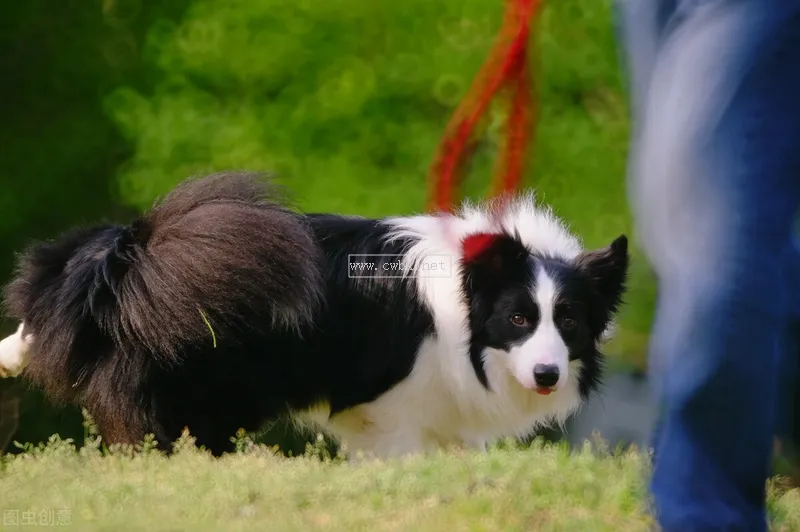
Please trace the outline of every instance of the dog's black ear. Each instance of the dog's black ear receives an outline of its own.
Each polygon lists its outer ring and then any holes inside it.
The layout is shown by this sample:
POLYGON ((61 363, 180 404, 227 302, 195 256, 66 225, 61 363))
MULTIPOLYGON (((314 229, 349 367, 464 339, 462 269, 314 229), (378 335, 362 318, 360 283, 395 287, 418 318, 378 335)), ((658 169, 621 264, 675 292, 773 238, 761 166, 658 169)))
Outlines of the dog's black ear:
POLYGON ((612 242, 609 246, 580 254, 575 260, 577 267, 588 277, 592 290, 602 306, 607 320, 619 309, 626 286, 629 264, 628 241, 626 235, 621 235, 612 242))
POLYGON ((475 281, 491 285, 501 282, 514 269, 529 258, 529 250, 518 240, 509 235, 500 233, 477 233, 465 237, 462 241, 462 262, 470 278, 475 281))

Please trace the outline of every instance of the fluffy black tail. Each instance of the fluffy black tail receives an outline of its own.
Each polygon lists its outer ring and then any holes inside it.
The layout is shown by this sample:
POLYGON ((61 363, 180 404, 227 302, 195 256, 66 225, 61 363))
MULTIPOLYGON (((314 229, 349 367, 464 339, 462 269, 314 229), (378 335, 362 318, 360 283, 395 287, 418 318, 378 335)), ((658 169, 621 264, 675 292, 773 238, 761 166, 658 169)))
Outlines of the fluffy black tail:
MULTIPOLYGON (((105 226, 73 231, 51 242, 33 244, 19 259, 16 275, 5 291, 7 313, 23 322, 25 335, 32 335, 30 357, 24 376, 42 387, 52 400, 120 406, 115 398, 132 394, 148 363, 164 367, 177 366, 200 346, 237 343, 238 336, 271 323, 276 328, 298 328, 311 319, 321 301, 322 274, 319 248, 302 217, 279 204, 275 190, 254 174, 224 173, 184 182, 146 214, 128 226, 105 226)), ((126 418, 119 430, 127 433, 136 420, 126 418)))

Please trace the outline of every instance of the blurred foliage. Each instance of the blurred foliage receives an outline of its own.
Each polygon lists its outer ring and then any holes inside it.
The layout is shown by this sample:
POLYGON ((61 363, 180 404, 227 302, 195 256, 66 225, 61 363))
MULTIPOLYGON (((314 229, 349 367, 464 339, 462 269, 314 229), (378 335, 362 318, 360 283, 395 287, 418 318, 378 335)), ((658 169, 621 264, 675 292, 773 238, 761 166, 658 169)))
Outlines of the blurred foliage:
POLYGON ((235 0, 227 2, 195 1, 180 25, 162 23, 153 28, 145 45, 144 60, 161 72, 154 90, 146 94, 125 85, 106 99, 108 111, 136 148, 134 156, 119 173, 119 185, 125 199, 142 208, 187 175, 227 168, 256 168, 275 172, 295 190, 303 207, 375 215, 421 208, 425 199, 424 175, 443 125, 483 59, 502 15, 501 5, 489 0, 433 3, 426 0, 399 2, 331 1, 235 0))
MULTIPOLYGON (((291 188, 301 209, 370 215, 402 214, 422 211, 427 196, 427 169, 445 124, 485 58, 499 27, 504 3, 499 0, 327 0, 93 0, 65 0, 59 3, 33 1, 10 4, 0 28, 3 121, 0 125, 0 180, 0 276, 6 277, 13 253, 31 238, 50 236, 70 225, 106 218, 123 219, 144 208, 186 176, 226 168, 270 171, 291 188)), ((630 233, 624 180, 628 123, 608 0, 561 0, 546 3, 536 38, 540 58, 535 70, 540 116, 527 182, 592 246, 605 245, 620 233, 630 233)), ((637 259, 619 338, 611 349, 616 361, 641 365, 654 292, 647 268, 637 259)), ((492 108, 487 130, 472 161, 464 193, 478 198, 487 192, 497 150, 503 110, 492 108)), ((35 396, 25 401, 19 440, 41 441, 59 427, 81 422, 78 414, 48 411, 35 396)), ((0 387, 21 386, 0 381, 0 387)))

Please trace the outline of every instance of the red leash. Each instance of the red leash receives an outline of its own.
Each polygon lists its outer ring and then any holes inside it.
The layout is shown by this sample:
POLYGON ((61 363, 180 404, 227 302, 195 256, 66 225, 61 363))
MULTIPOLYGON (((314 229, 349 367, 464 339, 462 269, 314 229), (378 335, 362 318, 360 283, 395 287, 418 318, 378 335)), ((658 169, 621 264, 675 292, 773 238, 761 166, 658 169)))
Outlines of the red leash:
POLYGON ((438 147, 430 170, 431 192, 429 210, 451 212, 455 204, 455 193, 463 178, 461 174, 468 144, 476 125, 485 112, 491 100, 499 90, 507 88, 512 90, 507 119, 504 152, 500 158, 492 189, 492 196, 512 192, 519 188, 525 161, 525 153, 531 139, 534 116, 532 97, 532 86, 528 65, 528 45, 531 21, 539 10, 541 0, 507 0, 504 20, 499 37, 492 49, 488 58, 469 90, 447 125, 443 138, 438 147))

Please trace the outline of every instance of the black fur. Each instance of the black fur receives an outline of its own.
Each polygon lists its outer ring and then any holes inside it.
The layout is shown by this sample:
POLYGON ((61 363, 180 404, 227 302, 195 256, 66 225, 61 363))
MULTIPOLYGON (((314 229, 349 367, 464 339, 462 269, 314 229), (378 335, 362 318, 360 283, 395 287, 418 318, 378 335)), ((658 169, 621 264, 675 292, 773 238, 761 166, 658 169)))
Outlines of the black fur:
POLYGON ((6 290, 8 314, 25 322, 25 333, 34 333, 33 355, 23 376, 40 386, 52 401, 82 404, 92 413, 106 442, 137 443, 149 432, 166 448, 187 425, 198 442, 218 454, 231 448, 230 439, 240 427, 255 432, 269 419, 326 399, 334 412, 371 400, 404 378, 413 365, 418 344, 432 331, 432 316, 414 298, 407 281, 348 277, 346 253, 398 253, 403 243, 375 244, 386 230, 373 220, 317 215, 302 217, 267 199, 276 193, 254 175, 222 174, 184 183, 151 212, 130 226, 111 226, 71 232, 53 242, 33 244, 21 257, 16 277, 6 290))

